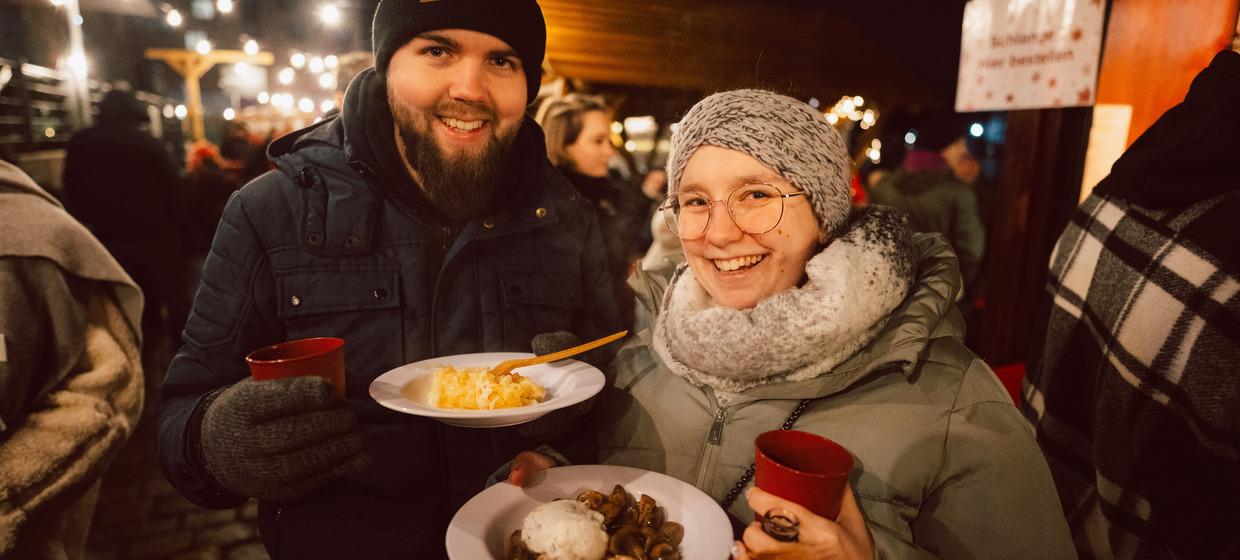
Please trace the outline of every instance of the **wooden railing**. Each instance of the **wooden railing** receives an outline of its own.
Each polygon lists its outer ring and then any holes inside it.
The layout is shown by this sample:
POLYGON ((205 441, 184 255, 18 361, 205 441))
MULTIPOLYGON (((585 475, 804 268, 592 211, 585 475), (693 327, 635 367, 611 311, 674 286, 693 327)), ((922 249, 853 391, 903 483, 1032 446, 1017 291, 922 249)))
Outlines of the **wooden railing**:
MULTIPOLYGON (((80 125, 73 108, 71 88, 66 74, 46 67, 0 58, 0 145, 22 152, 61 149, 80 125)), ((134 96, 143 103, 156 109, 153 113, 161 122, 151 130, 158 136, 180 130, 181 122, 178 118, 165 116, 165 107, 173 103, 168 99, 152 93, 137 91, 134 96)), ((111 86, 90 78, 89 87, 92 113, 97 113, 97 103, 111 86)))

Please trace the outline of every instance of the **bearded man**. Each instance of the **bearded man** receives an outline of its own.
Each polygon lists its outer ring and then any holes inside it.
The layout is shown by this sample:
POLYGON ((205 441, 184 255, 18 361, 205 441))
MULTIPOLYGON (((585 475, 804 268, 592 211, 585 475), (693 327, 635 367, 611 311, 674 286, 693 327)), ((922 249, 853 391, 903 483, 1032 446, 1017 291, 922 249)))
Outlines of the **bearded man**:
POLYGON ((528 351, 536 334, 567 330, 587 340, 619 329, 599 228, 590 205, 548 163, 541 131, 524 113, 538 89, 546 35, 542 12, 534 0, 382 0, 372 25, 376 67, 359 75, 349 86, 341 116, 282 138, 268 149, 278 169, 256 179, 233 196, 222 218, 184 334, 184 344, 168 369, 159 417, 158 452, 166 476, 183 495, 203 506, 225 508, 258 498, 260 533, 272 558, 430 558, 442 556, 446 522, 520 443, 504 432, 455 428, 382 408, 367 396, 370 382, 393 367, 430 357, 484 351, 528 351), (338 401, 327 382, 313 376, 262 382, 249 381, 244 356, 254 349, 287 340, 321 336, 345 338, 347 398, 338 401))

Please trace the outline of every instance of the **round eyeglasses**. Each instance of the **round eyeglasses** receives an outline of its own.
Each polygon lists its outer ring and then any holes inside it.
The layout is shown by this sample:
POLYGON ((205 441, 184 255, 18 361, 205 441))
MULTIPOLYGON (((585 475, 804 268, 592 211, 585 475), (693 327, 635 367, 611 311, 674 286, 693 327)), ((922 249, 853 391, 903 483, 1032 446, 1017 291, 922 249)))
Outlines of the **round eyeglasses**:
POLYGON ((704 193, 694 190, 681 191, 670 197, 660 209, 670 230, 680 238, 686 240, 694 240, 703 236, 708 228, 715 204, 724 203, 729 215, 738 228, 751 235, 764 234, 774 229, 782 219, 785 199, 805 195, 804 190, 785 194, 772 185, 764 183, 750 183, 741 185, 732 190, 725 200, 711 200, 704 193))

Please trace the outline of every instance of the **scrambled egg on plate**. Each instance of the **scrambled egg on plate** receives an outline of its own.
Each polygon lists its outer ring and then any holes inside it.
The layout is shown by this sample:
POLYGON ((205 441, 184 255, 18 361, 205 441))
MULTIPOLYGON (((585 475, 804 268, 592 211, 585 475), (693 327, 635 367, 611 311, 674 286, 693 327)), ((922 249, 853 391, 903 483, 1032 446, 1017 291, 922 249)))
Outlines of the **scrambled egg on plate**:
POLYGON ((479 410, 488 410, 517 407, 535 404, 542 401, 546 395, 545 388, 529 379, 516 373, 500 376, 493 375, 488 368, 466 368, 458 370, 451 366, 442 366, 435 370, 433 384, 427 399, 431 405, 444 408, 479 410))

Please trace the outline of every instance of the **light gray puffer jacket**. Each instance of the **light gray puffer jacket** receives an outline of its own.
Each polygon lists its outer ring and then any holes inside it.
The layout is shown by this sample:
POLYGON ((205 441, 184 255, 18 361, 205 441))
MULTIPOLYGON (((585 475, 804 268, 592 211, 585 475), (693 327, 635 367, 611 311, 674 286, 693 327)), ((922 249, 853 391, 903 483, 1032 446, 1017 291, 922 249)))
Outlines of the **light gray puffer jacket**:
MULTIPOLYGON (((962 344, 963 325, 951 301, 961 284, 955 254, 939 235, 916 235, 919 274, 911 293, 872 343, 829 373, 814 379, 761 386, 742 392, 724 407, 709 387, 699 387, 672 373, 652 349, 649 329, 623 347, 614 364, 615 380, 596 403, 601 462, 657 470, 692 484, 720 501, 753 460, 753 442, 758 433, 778 429, 801 398, 814 399, 794 428, 823 435, 847 447, 856 457, 851 482, 873 536, 878 558, 1053 559, 1076 557, 1048 468, 1029 428, 988 366, 962 344)), ((631 282, 655 315, 667 279, 639 273, 631 282)), ((753 514, 742 497, 728 511, 739 520, 752 520, 753 514)))

